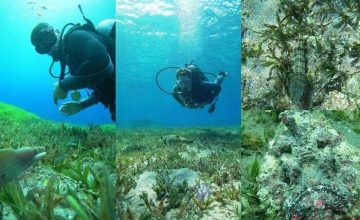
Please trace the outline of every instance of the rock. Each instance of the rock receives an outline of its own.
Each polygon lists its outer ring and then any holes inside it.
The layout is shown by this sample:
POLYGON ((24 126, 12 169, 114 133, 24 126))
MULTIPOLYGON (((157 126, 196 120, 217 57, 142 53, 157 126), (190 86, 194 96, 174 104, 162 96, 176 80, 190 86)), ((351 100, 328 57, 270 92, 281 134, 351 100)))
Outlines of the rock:
POLYGON ((170 170, 170 179, 174 179, 173 185, 174 183, 175 185, 183 183, 183 181, 187 181, 187 182, 190 188, 191 187, 195 185, 198 178, 198 174, 194 171, 190 169, 186 168, 181 168, 183 169, 170 170))
POLYGON ((278 215, 286 219, 327 219, 329 216, 333 219, 340 219, 344 218, 345 214, 350 212, 357 192, 360 188, 357 178, 358 172, 356 164, 359 160, 359 150, 347 143, 337 131, 330 127, 326 121, 313 112, 305 111, 286 111, 280 114, 282 122, 277 131, 273 141, 270 142, 269 151, 265 156, 258 178, 259 188, 258 195, 260 199, 268 208, 269 213, 278 215))
MULTIPOLYGON (((147 171, 139 175, 136 181, 136 187, 129 192, 126 197, 128 201, 128 207, 135 210, 135 213, 141 214, 146 208, 143 200, 140 199, 140 195, 141 195, 145 192, 147 194, 149 201, 153 201, 156 204, 160 203, 158 202, 156 192, 152 189, 156 184, 156 179, 159 173, 153 172, 149 172, 147 171)), ((197 180, 198 180, 198 176, 197 172, 187 168, 168 170, 169 180, 173 180, 172 184, 181 184, 187 180, 189 188, 195 185, 197 180)))

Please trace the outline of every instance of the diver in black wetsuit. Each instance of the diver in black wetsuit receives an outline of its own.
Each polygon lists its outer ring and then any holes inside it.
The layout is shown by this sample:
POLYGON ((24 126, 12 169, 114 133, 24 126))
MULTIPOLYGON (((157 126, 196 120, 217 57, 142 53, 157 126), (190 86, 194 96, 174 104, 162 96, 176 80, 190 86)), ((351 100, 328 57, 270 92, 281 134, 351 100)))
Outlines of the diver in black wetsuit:
POLYGON ((185 107, 190 108, 203 108, 207 104, 212 104, 208 112, 211 113, 215 110, 215 104, 218 96, 221 90, 221 84, 226 76, 229 75, 225 72, 220 72, 217 76, 215 82, 209 82, 202 71, 195 65, 190 64, 185 66, 185 68, 179 69, 176 73, 177 84, 175 86, 172 94, 176 101, 185 107))
POLYGON ((60 80, 54 84, 54 90, 53 94, 54 102, 57 106, 58 99, 66 99, 68 91, 87 88, 94 92, 86 98, 80 101, 72 101, 62 104, 59 109, 61 113, 67 116, 75 114, 99 102, 109 109, 113 121, 115 121, 115 116, 116 112, 115 107, 115 42, 108 39, 115 39, 115 22, 110 25, 109 37, 106 37, 96 32, 96 30, 89 30, 79 25, 76 25, 67 31, 64 36, 47 23, 39 23, 33 30, 31 34, 31 41, 38 53, 52 55, 53 62, 60 61, 64 67, 68 66, 69 73, 67 77, 60 77, 60 80))

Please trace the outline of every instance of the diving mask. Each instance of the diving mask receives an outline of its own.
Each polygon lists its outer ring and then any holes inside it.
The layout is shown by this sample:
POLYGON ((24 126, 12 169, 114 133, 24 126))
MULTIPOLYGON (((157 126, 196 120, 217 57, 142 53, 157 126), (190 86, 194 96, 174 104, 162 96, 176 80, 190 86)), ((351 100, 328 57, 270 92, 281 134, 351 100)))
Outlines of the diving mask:
POLYGON ((192 89, 192 83, 191 79, 189 75, 180 75, 177 81, 177 85, 178 85, 180 89, 184 90, 189 91, 192 89))
POLYGON ((39 54, 43 54, 48 53, 55 44, 57 40, 57 38, 55 32, 53 28, 49 28, 51 29, 45 29, 40 31, 37 36, 35 45, 35 49, 39 54))

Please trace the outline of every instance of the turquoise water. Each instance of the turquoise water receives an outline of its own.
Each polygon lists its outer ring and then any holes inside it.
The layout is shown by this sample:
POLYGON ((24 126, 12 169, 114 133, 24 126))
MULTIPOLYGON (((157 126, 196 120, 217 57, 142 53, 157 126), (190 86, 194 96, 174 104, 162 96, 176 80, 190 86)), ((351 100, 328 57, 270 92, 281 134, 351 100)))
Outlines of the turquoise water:
MULTIPOLYGON (((66 117, 59 114, 58 107, 53 103, 52 96, 52 84, 58 80, 51 77, 48 72, 49 66, 51 62, 51 57, 37 54, 30 42, 30 34, 34 26, 40 22, 47 22, 51 24, 56 28, 61 30, 64 25, 69 22, 84 22, 78 9, 77 5, 81 4, 85 14, 89 18, 96 24, 105 18, 113 18, 115 15, 115 1, 87 0, 80 0, 76 1, 68 0, 56 1, 46 0, 40 1, 1 0, 0 7, 1 12, 0 16, 2 33, 0 37, 1 50, 0 57, 0 61, 2 69, 0 76, 0 101, 18 106, 45 118, 57 121, 73 122, 79 124, 92 124, 107 123, 111 122, 108 111, 100 104, 85 110, 74 116, 66 117)), ((57 73, 60 68, 55 68, 57 73)), ((87 93, 83 93, 83 98, 87 93)))
MULTIPOLYGON (((117 82, 118 124, 123 126, 140 125, 188 126, 197 125, 239 125, 240 119, 240 0, 230 0, 226 1, 218 0, 207 1, 175 0, 161 1, 163 0, 150 1, 118 0, 116 14, 119 21, 117 32, 117 57, 118 69, 117 82), (207 113, 208 106, 203 109, 187 109, 182 107, 169 95, 164 93, 156 86, 155 79, 156 73, 162 68, 169 66, 182 66, 194 59, 196 64, 204 71, 217 74, 220 70, 229 72, 230 76, 224 81, 215 112, 211 114, 207 113)), ((170 70, 162 73, 159 80, 162 87, 169 91, 173 88, 175 81, 175 72, 170 70)), ((214 77, 208 77, 213 82, 214 77)))
MULTIPOLYGON (((84 22, 77 6, 81 4, 86 15, 96 24, 105 18, 118 17, 117 38, 117 89, 118 123, 125 126, 133 124, 162 125, 236 125, 240 123, 240 1, 236 0, 226 1, 192 1, 188 0, 168 1, 116 1, 87 0, 73 1, 69 0, 59 1, 48 0, 38 1, 3 0, 0 4, 3 35, 0 34, 2 74, 0 74, 0 101, 15 105, 47 119, 84 124, 111 123, 108 111, 100 104, 87 109, 74 116, 66 117, 59 114, 58 107, 53 103, 52 96, 53 83, 58 81, 49 75, 48 71, 51 60, 49 56, 37 54, 30 42, 30 34, 33 27, 40 22, 48 22, 60 31, 67 22, 84 22), (182 66, 194 59, 196 64, 204 71, 217 74, 220 70, 229 72, 230 77, 226 78, 218 101, 216 111, 212 114, 207 113, 208 106, 203 109, 195 109, 191 110, 181 107, 171 96, 161 92, 155 83, 156 72, 162 68, 169 66, 182 66)), ((171 91, 175 82, 174 71, 165 71, 160 77, 160 84, 167 90, 171 91)), ((82 97, 86 96, 86 92, 82 92, 82 97)), ((55 72, 60 71, 56 65, 55 72)), ((215 80, 210 76, 210 81, 215 80)))

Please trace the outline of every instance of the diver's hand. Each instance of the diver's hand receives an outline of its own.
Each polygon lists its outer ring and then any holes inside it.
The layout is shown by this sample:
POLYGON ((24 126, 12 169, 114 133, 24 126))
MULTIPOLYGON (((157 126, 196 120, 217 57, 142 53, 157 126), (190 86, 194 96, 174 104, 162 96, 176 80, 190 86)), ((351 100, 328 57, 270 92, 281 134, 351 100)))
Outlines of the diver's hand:
POLYGON ((81 111, 82 110, 82 106, 80 102, 76 101, 69 101, 71 102, 67 102, 60 106, 59 110, 63 115, 68 116, 75 114, 81 111))
POLYGON ((0 149, 0 187, 5 184, 15 179, 23 172, 29 167, 37 162, 46 155, 45 148, 43 147, 23 147, 16 149, 0 149))
POLYGON ((229 74, 226 72, 222 71, 217 74, 220 76, 227 77, 229 74))
POLYGON ((60 82, 56 82, 52 85, 54 86, 53 95, 53 100, 56 105, 58 104, 58 99, 65 99, 67 97, 68 91, 66 91, 60 88, 59 83, 60 82))

